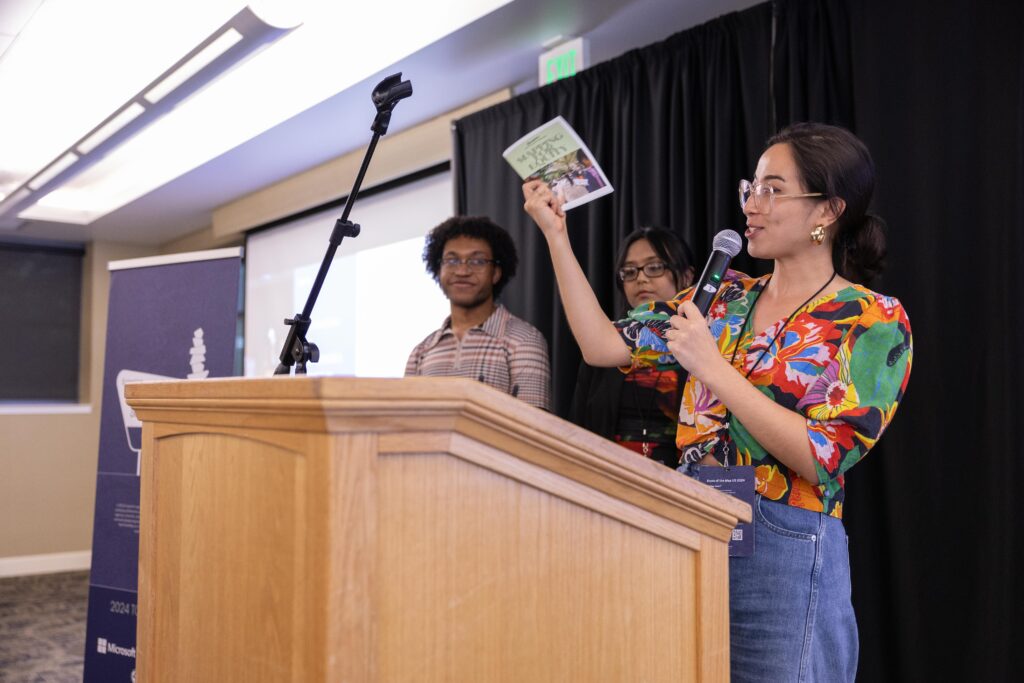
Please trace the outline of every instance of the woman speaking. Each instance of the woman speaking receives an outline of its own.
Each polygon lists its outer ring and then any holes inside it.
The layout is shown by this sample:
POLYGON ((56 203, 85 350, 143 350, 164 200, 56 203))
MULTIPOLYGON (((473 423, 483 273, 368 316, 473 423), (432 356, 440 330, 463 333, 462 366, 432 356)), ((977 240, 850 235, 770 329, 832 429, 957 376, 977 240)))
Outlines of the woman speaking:
POLYGON ((883 222, 868 211, 874 187, 874 166, 867 148, 849 130, 812 123, 791 126, 770 139, 751 180, 739 182, 739 200, 746 218, 749 255, 774 262, 771 274, 754 279, 730 270, 705 319, 685 291, 668 301, 648 303, 633 310, 626 319, 612 324, 604 314, 572 252, 560 203, 541 182, 524 184, 525 208, 546 237, 567 318, 587 363, 597 366, 643 367, 670 353, 689 374, 680 405, 677 443, 686 462, 709 467, 742 465, 755 468, 754 551, 748 556, 730 558, 731 669, 733 681, 854 681, 858 652, 857 628, 851 602, 848 545, 842 522, 845 473, 866 455, 893 417, 909 378, 912 356, 910 323, 900 302, 865 287, 880 272, 884 253, 883 222))

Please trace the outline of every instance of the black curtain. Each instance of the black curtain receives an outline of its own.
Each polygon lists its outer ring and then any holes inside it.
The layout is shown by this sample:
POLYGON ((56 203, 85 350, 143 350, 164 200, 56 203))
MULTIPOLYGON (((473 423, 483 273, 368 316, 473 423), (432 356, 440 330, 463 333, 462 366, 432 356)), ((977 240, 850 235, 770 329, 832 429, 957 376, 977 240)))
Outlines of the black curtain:
POLYGON ((1018 573, 1024 568, 1024 516, 1013 501, 1024 472, 1019 430, 1024 414, 1019 396, 1024 378, 1014 347, 1022 337, 1022 302, 1014 282, 1024 270, 1022 191, 1024 187, 1024 54, 1021 47, 1024 4, 1017 0, 996 2, 851 1, 856 130, 872 151, 878 170, 877 208, 888 223, 889 266, 880 289, 903 300, 914 332, 914 365, 904 404, 876 450, 850 473, 846 506, 856 607, 861 628, 861 681, 1019 681, 1024 663, 1024 632, 1018 618, 1024 598, 1018 573))
MULTIPOLYGON (((911 0, 776 0, 710 22, 458 121, 454 132, 458 210, 464 214, 487 214, 510 230, 521 252, 522 270, 503 295, 510 309, 538 326, 551 343, 556 412, 566 415, 580 356, 560 310, 544 238, 522 212, 518 178, 500 156, 505 146, 559 113, 581 134, 616 188, 614 194, 568 212, 570 235, 578 258, 609 315, 619 315, 624 305, 612 282, 614 256, 622 237, 640 224, 659 224, 674 229, 691 244, 701 263, 717 230, 744 224, 736 200, 736 180, 750 176, 767 136, 792 121, 815 120, 848 126, 871 148, 879 171, 876 211, 888 221, 889 269, 877 289, 902 299, 912 321, 916 355, 908 392, 892 426, 868 459, 849 472, 845 513, 861 642, 860 681, 1011 680, 1024 661, 1016 610, 1024 601, 1014 573, 1024 566, 1021 514, 1013 506, 1014 484, 1024 475, 1016 437, 1023 412, 1014 394, 1024 379, 1012 349, 1021 332, 1019 297, 1011 283, 1024 266, 1022 188, 1024 184, 1024 55, 1021 44, 1023 2, 922 2, 911 0)), ((756 275, 768 267, 740 255, 734 267, 756 275)))

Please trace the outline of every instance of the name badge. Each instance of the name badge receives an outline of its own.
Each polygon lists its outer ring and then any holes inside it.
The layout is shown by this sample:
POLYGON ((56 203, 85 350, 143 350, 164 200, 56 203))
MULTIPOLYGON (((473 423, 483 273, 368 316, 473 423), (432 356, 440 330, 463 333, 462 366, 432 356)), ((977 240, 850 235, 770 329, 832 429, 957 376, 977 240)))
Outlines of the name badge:
MULTIPOLYGON (((697 480, 747 503, 753 507, 755 500, 755 474, 753 466, 733 466, 728 468, 713 466, 701 466, 696 468, 695 476, 697 480)), ((729 557, 744 557, 754 554, 754 531, 752 523, 741 522, 733 529, 729 547, 729 557)))

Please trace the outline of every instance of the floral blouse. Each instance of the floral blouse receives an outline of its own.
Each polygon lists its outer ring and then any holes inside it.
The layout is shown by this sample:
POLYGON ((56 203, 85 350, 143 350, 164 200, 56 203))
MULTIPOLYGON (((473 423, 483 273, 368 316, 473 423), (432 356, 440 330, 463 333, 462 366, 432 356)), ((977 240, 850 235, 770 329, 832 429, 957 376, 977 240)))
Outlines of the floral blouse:
MULTIPOLYGON (((686 461, 695 462, 709 453, 721 462, 728 456, 729 464, 754 465, 756 476, 756 492, 772 500, 842 518, 845 473, 868 453, 892 419, 904 393, 911 371, 912 341, 909 319, 899 301, 856 285, 817 298, 795 314, 787 325, 783 318, 757 334, 745 319, 771 277, 751 278, 730 270, 706 317, 721 352, 756 388, 779 404, 806 417, 808 447, 814 458, 820 484, 805 480, 769 454, 703 384, 691 376, 684 387, 676 439, 686 461)), ((640 305, 615 325, 632 351, 632 367, 667 367, 676 363, 663 338, 670 318, 689 295, 689 289, 670 301, 640 305)))

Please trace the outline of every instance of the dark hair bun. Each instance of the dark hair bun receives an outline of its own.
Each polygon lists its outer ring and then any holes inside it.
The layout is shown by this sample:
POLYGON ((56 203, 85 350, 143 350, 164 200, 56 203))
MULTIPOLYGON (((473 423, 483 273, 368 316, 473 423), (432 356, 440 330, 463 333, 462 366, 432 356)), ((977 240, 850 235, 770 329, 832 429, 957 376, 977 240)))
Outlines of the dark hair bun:
POLYGON ((852 281, 871 285, 885 268, 886 247, 885 232, 886 225, 883 219, 868 211, 858 225, 850 225, 847 230, 839 232, 841 242, 833 252, 835 269, 852 281))

